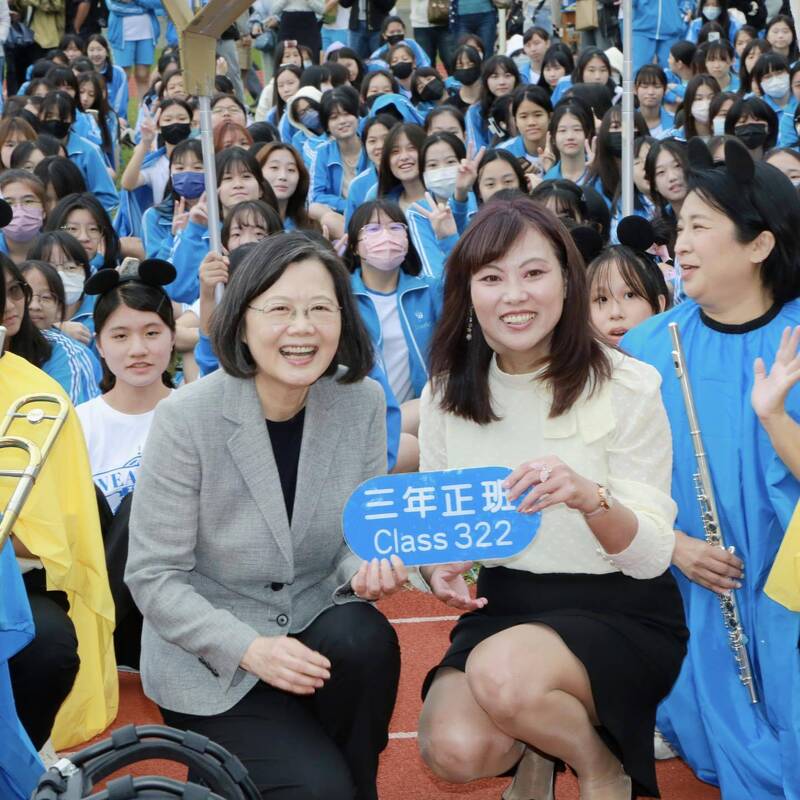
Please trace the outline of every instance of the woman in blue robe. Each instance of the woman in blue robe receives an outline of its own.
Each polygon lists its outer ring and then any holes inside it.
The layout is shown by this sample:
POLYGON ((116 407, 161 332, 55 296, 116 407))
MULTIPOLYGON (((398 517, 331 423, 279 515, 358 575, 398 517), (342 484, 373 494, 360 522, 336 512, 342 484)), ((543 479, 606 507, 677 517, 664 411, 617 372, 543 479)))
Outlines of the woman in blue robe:
MULTIPOLYGON (((750 404, 754 359, 776 353, 784 328, 800 324, 800 203, 791 182, 768 164, 754 162, 738 141, 726 143, 725 166, 714 167, 706 146, 696 139, 690 145, 689 193, 681 209, 675 251, 680 260, 686 302, 640 325, 624 337, 621 348, 656 367, 662 375, 662 398, 671 423, 673 439, 673 496, 679 507, 673 565, 683 597, 691 639, 680 677, 659 710, 658 728, 702 780, 719 786, 724 800, 799 800, 800 791, 800 616, 766 597, 763 588, 800 493, 800 484, 778 457, 750 404), (668 323, 678 323, 704 445, 708 458, 723 539, 734 555, 706 543, 693 478, 696 462, 680 385, 674 370, 668 323), (740 676, 722 619, 717 592, 734 590, 759 702, 753 705, 740 676)), ((785 404, 793 419, 800 420, 800 390, 795 386, 785 404)))

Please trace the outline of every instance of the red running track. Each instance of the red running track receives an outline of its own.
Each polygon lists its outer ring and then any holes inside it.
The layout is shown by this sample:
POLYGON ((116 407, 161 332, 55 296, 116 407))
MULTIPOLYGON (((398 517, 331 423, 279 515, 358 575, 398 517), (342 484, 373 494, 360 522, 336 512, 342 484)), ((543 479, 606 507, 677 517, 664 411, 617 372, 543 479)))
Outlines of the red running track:
MULTIPOLYGON (((448 784, 435 778, 423 764, 417 752, 416 727, 421 704, 419 691, 424 675, 440 658, 448 643, 448 635, 453 623, 450 610, 428 595, 410 591, 401 593, 380 603, 379 607, 395 625, 402 650, 402 670, 397 704, 391 724, 389 746, 382 756, 379 777, 379 793, 381 800, 451 800, 456 796, 465 800, 498 800, 509 779, 490 779, 459 786, 448 784)), ((661 795, 664 800, 720 800, 718 789, 698 781, 680 760, 660 762, 657 768, 661 795)), ((162 721, 157 709, 142 693, 138 675, 120 673, 120 711, 112 729, 132 722, 137 724, 158 723, 162 721)), ((138 775, 159 774, 184 779, 185 769, 167 762, 144 762, 128 770, 138 775)), ((569 773, 559 776, 556 788, 556 800, 578 800, 577 780, 569 773)))

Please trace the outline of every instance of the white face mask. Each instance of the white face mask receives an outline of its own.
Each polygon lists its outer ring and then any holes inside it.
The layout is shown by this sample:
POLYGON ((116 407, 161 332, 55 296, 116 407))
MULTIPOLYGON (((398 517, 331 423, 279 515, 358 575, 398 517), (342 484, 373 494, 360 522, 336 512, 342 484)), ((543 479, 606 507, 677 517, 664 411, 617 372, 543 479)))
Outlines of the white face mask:
POLYGON ((765 78, 761 81, 761 87, 764 93, 771 98, 775 99, 779 99, 785 96, 790 91, 790 80, 788 74, 783 74, 778 76, 765 78))
POLYGON ((441 199, 449 200, 455 194, 456 183, 458 172, 458 165, 453 165, 427 170, 423 173, 423 179, 426 187, 431 193, 441 199))
POLYGON ((703 16, 709 21, 714 21, 720 17, 721 11, 721 7, 708 6, 703 9, 703 16))
POLYGON ((725 117, 715 117, 713 121, 713 135, 718 136, 724 135, 725 131, 725 117))
POLYGON ((77 302, 83 293, 84 289, 85 278, 83 274, 71 274, 59 272, 65 291, 65 300, 67 305, 71 305, 77 302))
POLYGON ((692 104, 691 109, 691 113, 694 119, 702 123, 708 123, 710 111, 710 100, 695 100, 692 104))

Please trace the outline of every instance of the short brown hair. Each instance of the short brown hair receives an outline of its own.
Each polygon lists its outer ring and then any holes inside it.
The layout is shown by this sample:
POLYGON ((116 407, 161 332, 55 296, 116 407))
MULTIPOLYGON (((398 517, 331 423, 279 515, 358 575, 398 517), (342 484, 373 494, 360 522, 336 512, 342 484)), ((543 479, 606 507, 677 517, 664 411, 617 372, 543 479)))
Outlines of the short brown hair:
POLYGON ((446 263, 443 311, 431 345, 431 375, 443 409, 482 425, 499 419, 492 408, 488 379, 489 367, 493 354, 477 320, 473 320, 471 341, 466 340, 468 318, 472 307, 470 293, 471 277, 485 265, 503 256, 527 230, 534 229, 550 242, 563 271, 567 298, 560 318, 553 331, 551 349, 541 378, 550 385, 553 395, 550 416, 556 417, 568 411, 589 385, 593 386, 611 376, 610 361, 591 328, 585 265, 567 230, 554 214, 529 197, 521 194, 507 199, 492 199, 481 208, 452 251, 446 263))
POLYGON ((336 354, 324 374, 328 376, 336 374, 338 365, 345 365, 348 370, 338 379, 342 383, 354 383, 367 376, 373 365, 373 350, 371 341, 363 324, 352 293, 349 273, 330 245, 319 234, 295 231, 271 235, 254 246, 233 273, 221 301, 212 314, 210 336, 214 350, 224 371, 235 377, 246 378, 255 376, 256 366, 249 349, 243 340, 246 311, 252 300, 274 285, 292 264, 311 258, 319 260, 331 275, 341 313, 342 324, 339 344, 336 354))

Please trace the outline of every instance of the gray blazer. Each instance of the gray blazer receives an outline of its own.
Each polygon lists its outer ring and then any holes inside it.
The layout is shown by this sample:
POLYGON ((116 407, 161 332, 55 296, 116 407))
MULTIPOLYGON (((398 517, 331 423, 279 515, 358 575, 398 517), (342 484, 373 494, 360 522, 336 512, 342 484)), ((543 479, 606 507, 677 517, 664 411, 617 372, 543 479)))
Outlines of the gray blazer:
POLYGON ((331 378, 320 378, 310 389, 307 400, 292 523, 290 527, 278 473, 254 380, 235 379, 221 370, 178 391, 158 405, 143 456, 131 511, 129 552, 125 580, 145 620, 142 637, 141 674, 145 694, 161 706, 182 713, 211 715, 223 712, 240 700, 259 679, 238 666, 250 643, 259 635, 272 636, 302 631, 324 610, 336 603, 355 600, 348 586, 360 563, 343 541, 342 512, 350 493, 363 481, 386 471, 385 397, 380 385, 370 379, 344 386, 331 378))

